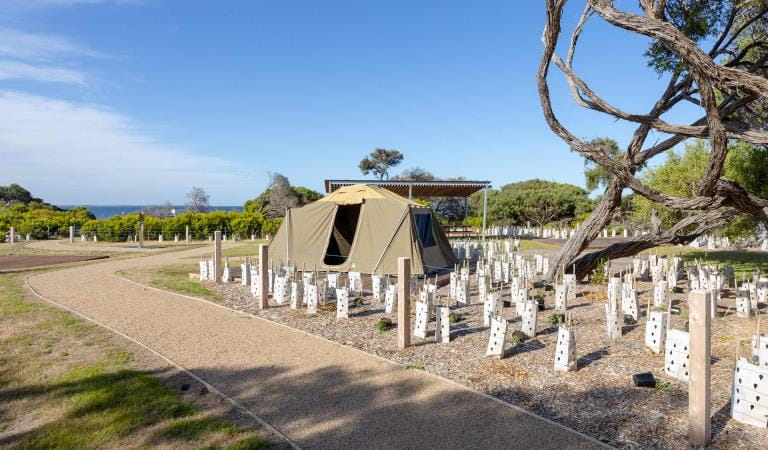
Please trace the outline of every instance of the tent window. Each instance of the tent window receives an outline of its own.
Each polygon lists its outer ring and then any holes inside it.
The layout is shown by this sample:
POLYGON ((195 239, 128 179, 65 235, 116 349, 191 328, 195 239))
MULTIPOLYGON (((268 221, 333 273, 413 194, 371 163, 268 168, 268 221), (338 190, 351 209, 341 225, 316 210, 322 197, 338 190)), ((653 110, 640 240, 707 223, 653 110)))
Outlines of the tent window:
POLYGON ((331 235, 329 241, 324 259, 324 264, 331 265, 339 265, 345 262, 350 253, 354 239, 360 214, 361 204, 356 204, 352 205, 338 205, 331 235))
POLYGON ((436 245, 436 241, 432 229, 432 218, 431 214, 414 214, 415 222, 422 248, 432 247, 436 245))

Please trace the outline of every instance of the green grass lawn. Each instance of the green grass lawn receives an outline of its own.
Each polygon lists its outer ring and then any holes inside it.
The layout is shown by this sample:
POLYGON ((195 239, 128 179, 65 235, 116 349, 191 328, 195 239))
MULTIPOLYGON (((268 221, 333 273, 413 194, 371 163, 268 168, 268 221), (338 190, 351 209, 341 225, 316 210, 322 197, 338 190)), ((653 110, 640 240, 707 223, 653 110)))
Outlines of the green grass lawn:
POLYGON ((222 253, 223 256, 235 257, 252 256, 258 256, 259 252, 259 244, 266 244, 269 242, 266 240, 257 240, 255 241, 249 241, 245 245, 239 246, 234 248, 224 249, 222 253))
POLYGON ((197 279, 189 279, 189 273, 195 273, 199 272, 198 264, 177 264, 149 269, 142 272, 147 276, 151 284, 159 288, 203 298, 216 302, 221 302, 221 296, 205 287, 197 279))
POLYGON ((556 250, 561 247, 559 244, 546 242, 541 240, 521 239, 520 242, 520 250, 539 250, 543 249, 556 250))
POLYGON ((138 447, 263 449, 268 447, 267 442, 253 432, 237 426, 206 410, 204 406, 184 399, 180 391, 170 386, 147 370, 137 369, 134 356, 112 341, 108 333, 63 311, 30 300, 28 292, 23 288, 21 275, 0 275, 0 326, 6 331, 0 341, 0 447, 31 449, 68 448, 134 448, 138 447))
POLYGON ((661 255, 674 256, 681 256, 684 260, 686 264, 691 264, 698 260, 703 264, 724 266, 728 266, 732 267, 737 281, 741 281, 743 276, 745 278, 750 278, 756 269, 760 268, 764 274, 768 268, 768 253, 755 251, 733 250, 722 250, 710 251, 688 247, 660 247, 642 252, 642 254, 649 254, 653 253, 661 255))

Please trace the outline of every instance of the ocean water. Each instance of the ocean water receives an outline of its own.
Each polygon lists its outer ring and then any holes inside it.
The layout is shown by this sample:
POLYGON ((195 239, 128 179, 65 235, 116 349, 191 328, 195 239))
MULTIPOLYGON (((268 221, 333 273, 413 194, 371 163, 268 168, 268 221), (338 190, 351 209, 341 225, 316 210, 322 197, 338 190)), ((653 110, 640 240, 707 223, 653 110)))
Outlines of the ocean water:
MULTIPOLYGON (((113 216, 133 213, 141 211, 144 207, 151 207, 156 205, 80 205, 85 207, 91 211, 97 219, 108 218, 113 216)), ((244 207, 240 206, 210 206, 210 211, 242 211, 244 207)), ((175 205, 173 207, 178 214, 186 210, 186 205, 175 205)), ((72 209, 79 205, 57 205, 59 207, 63 209, 72 209)))

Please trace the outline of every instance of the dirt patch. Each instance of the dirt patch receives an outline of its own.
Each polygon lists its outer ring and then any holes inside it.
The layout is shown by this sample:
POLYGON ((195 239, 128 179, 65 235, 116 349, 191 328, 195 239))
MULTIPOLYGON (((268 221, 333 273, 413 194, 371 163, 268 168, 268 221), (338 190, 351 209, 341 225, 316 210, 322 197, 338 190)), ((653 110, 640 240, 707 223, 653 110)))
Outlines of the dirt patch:
POLYGON ((31 268, 35 268, 61 264, 94 260, 107 258, 110 256, 102 255, 0 255, 0 273, 8 271, 31 268))

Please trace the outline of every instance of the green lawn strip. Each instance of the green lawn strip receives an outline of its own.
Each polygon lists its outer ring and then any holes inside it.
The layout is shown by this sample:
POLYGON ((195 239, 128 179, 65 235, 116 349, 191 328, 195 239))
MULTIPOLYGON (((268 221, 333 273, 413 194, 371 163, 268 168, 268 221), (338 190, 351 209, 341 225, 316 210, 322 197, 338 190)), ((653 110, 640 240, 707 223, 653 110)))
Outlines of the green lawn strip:
POLYGON ((196 273, 200 270, 197 264, 175 264, 171 265, 148 269, 145 272, 149 277, 151 284, 157 287, 171 291, 204 298, 219 303, 222 299, 221 295, 212 291, 201 284, 199 280, 189 279, 189 273, 196 273))
POLYGON ((222 250, 222 256, 236 257, 253 256, 257 256, 259 253, 259 244, 266 244, 269 242, 266 240, 258 240, 256 241, 248 241, 248 243, 244 245, 236 247, 222 250))
POLYGON ((22 284, 24 276, 5 274, 0 276, 0 326, 10 328, 13 334, 0 341, 0 431, 5 429, 18 417, 45 418, 3 445, 12 448, 30 449, 124 447, 136 446, 140 442, 153 446, 184 448, 206 446, 210 448, 268 448, 268 443, 254 433, 206 413, 194 404, 182 398, 181 394, 148 371, 135 369, 134 356, 111 341, 102 329, 78 319, 66 312, 28 300, 22 284))
POLYGON ((687 265, 699 261, 704 264, 724 267, 729 266, 733 269, 737 281, 741 281, 742 277, 746 279, 751 278, 752 275, 759 267, 764 274, 768 268, 768 257, 765 252, 738 250, 722 250, 710 251, 688 247, 659 247, 654 249, 641 252, 646 255, 651 253, 669 256, 681 256, 687 265))
POLYGON ((529 250, 552 249, 559 249, 560 245, 558 244, 545 242, 538 240, 534 240, 524 239, 520 241, 520 250, 529 250))

